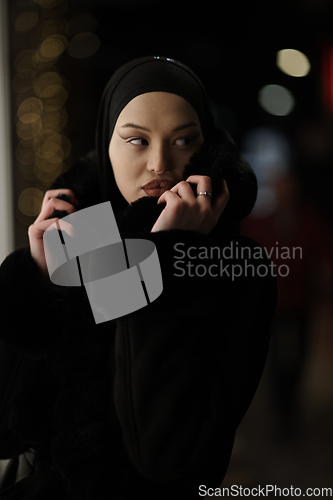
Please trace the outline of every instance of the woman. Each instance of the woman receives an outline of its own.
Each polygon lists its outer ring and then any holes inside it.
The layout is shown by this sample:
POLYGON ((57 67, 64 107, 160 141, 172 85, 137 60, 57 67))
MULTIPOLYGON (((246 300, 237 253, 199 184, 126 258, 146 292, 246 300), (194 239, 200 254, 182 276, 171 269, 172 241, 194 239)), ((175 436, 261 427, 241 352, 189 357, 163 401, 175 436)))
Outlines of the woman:
POLYGON ((235 432, 253 397, 261 377, 269 344, 269 332, 276 300, 276 285, 271 273, 256 272, 260 266, 269 266, 268 258, 239 258, 241 248, 254 249, 259 245, 239 234, 239 221, 252 210, 256 198, 257 186, 254 174, 227 134, 214 126, 205 91, 197 76, 183 64, 166 58, 146 57, 128 63, 113 75, 102 96, 96 134, 96 151, 89 154, 56 180, 45 194, 41 212, 29 230, 30 248, 15 250, 1 265, 0 280, 7 293, 2 304, 3 325, 1 339, 31 363, 25 385, 15 390, 3 433, 16 451, 0 458, 12 458, 19 448, 35 455, 33 471, 9 488, 8 481, 0 498, 46 498, 97 499, 107 497, 121 500, 141 495, 155 499, 198 498, 200 485, 217 488, 223 479, 230 459, 235 432), (163 277, 163 292, 152 304, 131 314, 96 325, 84 289, 80 287, 60 287, 51 283, 48 276, 42 241, 45 230, 60 216, 95 205, 110 200, 122 238, 142 238, 150 240, 156 245, 163 277))

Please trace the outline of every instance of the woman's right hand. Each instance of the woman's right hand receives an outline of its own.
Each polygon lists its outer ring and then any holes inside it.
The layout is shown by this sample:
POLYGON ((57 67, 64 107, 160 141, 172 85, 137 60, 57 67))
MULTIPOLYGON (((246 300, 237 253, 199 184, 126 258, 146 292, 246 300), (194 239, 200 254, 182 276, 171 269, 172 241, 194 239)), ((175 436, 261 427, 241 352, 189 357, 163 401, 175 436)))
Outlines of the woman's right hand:
MULTIPOLYGON (((77 205, 78 203, 72 190, 68 189, 47 190, 43 199, 41 211, 33 224, 29 226, 28 233, 31 255, 37 264, 45 282, 50 282, 44 250, 43 239, 43 235, 47 228, 59 219, 60 217, 50 218, 55 210, 65 211, 69 214, 75 212, 75 208, 71 203, 57 198, 61 193, 71 197, 71 201, 77 205)), ((64 221, 63 220, 62 225, 68 234, 71 234, 72 226, 64 221)))

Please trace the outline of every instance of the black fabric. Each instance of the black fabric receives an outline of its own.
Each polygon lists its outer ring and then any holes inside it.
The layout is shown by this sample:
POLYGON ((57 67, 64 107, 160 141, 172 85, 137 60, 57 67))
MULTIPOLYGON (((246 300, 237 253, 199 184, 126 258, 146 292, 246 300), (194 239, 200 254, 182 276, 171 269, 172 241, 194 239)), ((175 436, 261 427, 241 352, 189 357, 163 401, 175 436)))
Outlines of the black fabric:
MULTIPOLYGON (((250 167, 240 155, 230 137, 224 132, 214 128, 206 139, 203 147, 186 166, 184 175, 200 174, 212 177, 214 195, 220 191, 223 177, 230 183, 230 200, 228 209, 212 232, 207 236, 193 231, 174 230, 151 233, 151 228, 163 207, 156 206, 157 199, 145 197, 127 206, 112 178, 112 168, 105 169, 106 143, 109 115, 104 106, 98 124, 96 150, 80 160, 51 184, 50 189, 67 188, 73 190, 79 202, 78 211, 110 198, 122 238, 147 238, 155 243, 162 270, 163 292, 148 308, 96 326, 84 288, 49 285, 42 280, 29 248, 18 249, 7 257, 0 267, 1 311, 1 341, 26 360, 19 374, 11 374, 14 390, 9 394, 10 386, 0 385, 3 419, 0 423, 0 435, 6 444, 5 458, 15 458, 18 452, 33 447, 36 451, 36 466, 33 474, 0 493, 0 499, 31 500, 42 498, 62 498, 70 500, 93 500, 107 496, 115 500, 126 500, 142 496, 148 500, 195 499, 200 484, 218 488, 227 470, 236 430, 252 399, 260 380, 269 347, 270 328, 276 301, 276 280, 270 275, 247 278, 244 274, 244 258, 229 261, 242 267, 243 273, 240 279, 189 276, 175 277, 175 244, 181 244, 185 250, 201 247, 208 252, 214 247, 222 250, 233 242, 239 248, 256 246, 255 242, 239 235, 239 220, 252 209, 257 193, 256 179, 250 167)), ((261 265, 270 265, 264 256, 249 262, 255 270, 261 265)), ((219 265, 219 258, 210 257, 205 265, 219 265)), ((184 265, 192 263, 188 256, 184 265)))
MULTIPOLYGON (((183 176, 184 181, 192 174, 208 175, 212 178, 214 195, 218 194, 222 187, 222 178, 226 179, 231 197, 223 217, 223 221, 229 219, 234 225, 250 213, 256 201, 258 187, 256 178, 250 165, 240 154, 230 135, 224 130, 215 127, 205 90, 201 82, 191 69, 179 62, 167 58, 145 57, 130 62, 118 69, 107 84, 101 100, 96 129, 96 151, 102 201, 110 201, 114 212, 117 215, 129 205, 120 192, 116 184, 109 157, 109 145, 114 125, 121 110, 134 97, 142 93, 159 90, 175 93, 187 99, 196 111, 200 119, 204 135, 205 143, 201 149, 191 160, 190 164, 185 169, 183 176)), ((152 203, 138 200, 141 203, 152 203)))
MULTIPOLYGON (((253 246, 254 242, 237 236, 226 235, 219 239, 208 239, 194 232, 174 231, 147 234, 139 232, 135 236, 148 236, 156 244, 163 274, 163 294, 149 307, 113 322, 95 325, 82 289, 77 289, 83 296, 67 303, 68 291, 60 308, 57 298, 62 288, 53 285, 48 291, 36 272, 35 280, 29 284, 25 283, 24 271, 31 265, 28 249, 18 250, 7 258, 0 268, 0 284, 7 282, 7 300, 2 303, 11 319, 1 335, 19 349, 40 356, 40 348, 28 348, 25 338, 27 320, 32 323, 30 339, 44 335, 43 349, 48 366, 33 380, 27 381, 13 400, 9 427, 20 439, 37 448, 39 473, 14 489, 18 499, 37 498, 25 496, 28 491, 51 486, 43 480, 52 472, 51 489, 55 478, 71 500, 103 498, 102 492, 112 492, 115 499, 129 499, 142 493, 148 499, 177 498, 177 491, 182 491, 180 499, 192 498, 200 483, 218 488, 226 472, 232 448, 235 431, 253 397, 263 369, 269 343, 269 329, 275 303, 275 287, 272 278, 242 279, 234 282, 230 279, 181 279, 173 276, 173 245, 182 242, 187 249, 194 246, 230 245, 230 241, 238 242, 239 246, 253 246), (12 317, 14 302, 20 305, 21 317, 12 317), (38 323, 35 319, 40 310, 47 323, 38 323), (34 300, 24 300, 28 289, 34 300), (56 310, 60 319, 50 321, 56 310), (187 498, 183 489, 193 492, 187 498)), ((262 259, 251 263, 257 266, 262 264, 262 259)))
POLYGON ((100 105, 96 133, 96 143, 103 201, 111 201, 114 213, 128 205, 117 188, 108 155, 109 145, 115 123, 121 111, 131 99, 143 93, 155 91, 162 91, 174 93, 183 97, 192 105, 199 117, 201 124, 204 138, 209 137, 213 124, 213 120, 205 90, 200 80, 190 68, 177 61, 160 57, 148 56, 131 61, 117 70, 108 83, 104 91, 100 105))
MULTIPOLYGON (((114 499, 123 500, 141 494, 148 499, 193 498, 201 483, 218 488, 227 470, 236 429, 253 397, 264 366, 269 344, 270 327, 276 300, 276 283, 270 276, 252 279, 178 278, 174 276, 174 244, 181 242, 186 250, 191 247, 224 247, 234 240, 240 247, 256 245, 231 229, 213 231, 208 237, 192 231, 175 230, 149 233, 150 206, 143 203, 132 206, 119 225, 122 237, 139 237, 151 239, 156 245, 161 265, 164 289, 162 295, 148 307, 116 321, 95 325, 86 294, 83 288, 47 286, 40 278, 37 266, 31 258, 29 248, 18 249, 6 258, 0 268, 0 288, 7 291, 1 302, 2 320, 1 339, 18 352, 39 364, 36 376, 28 378, 12 399, 10 417, 1 424, 22 443, 37 448, 37 468, 34 474, 13 487, 17 499, 38 498, 38 488, 53 491, 54 480, 71 500, 102 498, 105 491, 113 492, 114 499)), ((52 188, 68 187, 74 191, 82 209, 101 200, 93 154, 80 161, 53 183, 52 188), (80 192, 82 183, 87 188, 80 192)), ((256 267, 268 261, 250 262, 256 267)), ((7 453, 17 453, 15 447, 7 453)))
POLYGON ((109 110, 109 130, 108 141, 110 142, 113 130, 117 119, 120 113, 130 100, 141 94, 154 91, 163 91, 173 93, 179 95, 187 100, 197 112, 204 137, 208 136, 211 130, 213 123, 213 118, 210 112, 208 99, 204 88, 201 82, 191 69, 178 61, 168 58, 154 57, 146 57, 137 59, 126 64, 117 70, 109 82, 105 92, 105 100, 101 109, 109 110))
MULTIPOLYGON (((9 403, 12 397, 20 391, 22 386, 26 380, 32 379, 38 372, 41 364, 27 358, 22 352, 18 352, 10 345, 0 340, 0 392, 1 396, 0 403, 0 423, 8 421, 9 413, 9 403)), ((15 456, 19 455, 28 449, 27 444, 20 440, 14 433, 10 432, 6 426, 0 426, 0 460, 5 460, 14 453, 15 456)))
POLYGON ((1 500, 47 500, 69 500, 63 483, 59 479, 58 474, 50 471, 44 472, 36 472, 16 483, 15 485, 0 491, 0 496, 1 500))

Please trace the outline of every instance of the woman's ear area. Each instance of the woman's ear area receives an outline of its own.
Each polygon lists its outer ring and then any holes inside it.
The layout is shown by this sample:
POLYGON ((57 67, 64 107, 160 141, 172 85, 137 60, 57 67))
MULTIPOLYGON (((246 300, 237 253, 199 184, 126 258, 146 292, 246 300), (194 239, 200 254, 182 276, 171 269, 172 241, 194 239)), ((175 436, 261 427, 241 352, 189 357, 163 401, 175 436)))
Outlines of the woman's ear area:
POLYGON ((190 159, 184 170, 183 177, 183 181, 192 175, 206 175, 210 177, 212 182, 212 195, 215 197, 220 194, 224 186, 223 179, 227 182, 230 198, 225 213, 232 212, 237 219, 240 220, 248 215, 252 210, 256 201, 258 188, 256 176, 247 160, 242 156, 238 150, 234 141, 228 132, 215 126, 199 150, 190 159))

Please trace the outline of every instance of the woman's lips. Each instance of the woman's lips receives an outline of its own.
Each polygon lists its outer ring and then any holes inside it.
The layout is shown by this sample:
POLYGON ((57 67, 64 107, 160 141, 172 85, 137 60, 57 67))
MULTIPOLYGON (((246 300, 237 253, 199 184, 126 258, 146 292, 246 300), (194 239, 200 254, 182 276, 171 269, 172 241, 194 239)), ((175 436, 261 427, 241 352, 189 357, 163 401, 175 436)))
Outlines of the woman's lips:
POLYGON ((147 195, 153 197, 160 197, 166 190, 170 190, 175 184, 172 182, 168 180, 152 180, 142 186, 142 188, 147 195))

